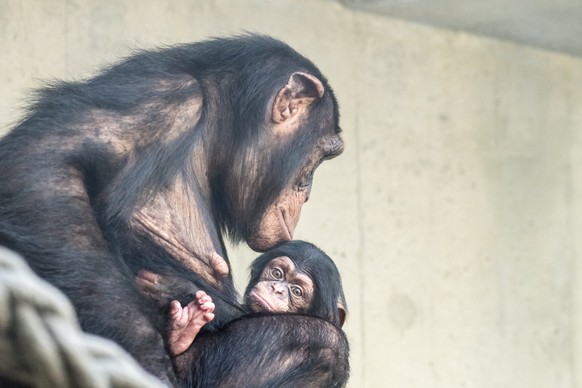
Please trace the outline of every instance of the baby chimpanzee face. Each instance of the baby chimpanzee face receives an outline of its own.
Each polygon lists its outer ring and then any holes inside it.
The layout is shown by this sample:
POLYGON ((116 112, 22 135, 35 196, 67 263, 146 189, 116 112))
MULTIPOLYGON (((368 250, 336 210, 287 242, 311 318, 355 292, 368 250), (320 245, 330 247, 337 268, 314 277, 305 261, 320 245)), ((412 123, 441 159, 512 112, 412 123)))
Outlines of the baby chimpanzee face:
POLYGON ((314 291, 314 284, 312 279, 309 275, 298 271, 293 261, 288 256, 281 256, 275 258, 268 262, 262 272, 259 280, 255 286, 245 295, 245 302, 252 312, 304 312, 308 310, 312 303, 314 291))

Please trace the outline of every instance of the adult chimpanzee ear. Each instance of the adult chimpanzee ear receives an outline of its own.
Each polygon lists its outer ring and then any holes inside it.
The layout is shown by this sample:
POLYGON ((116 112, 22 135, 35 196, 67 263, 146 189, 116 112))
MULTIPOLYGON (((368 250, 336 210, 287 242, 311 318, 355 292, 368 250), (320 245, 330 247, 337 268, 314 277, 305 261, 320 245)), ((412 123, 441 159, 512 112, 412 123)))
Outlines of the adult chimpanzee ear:
POLYGON ((279 91, 274 101, 272 109, 272 120, 276 123, 281 123, 295 116, 301 109, 309 106, 315 99, 323 97, 325 90, 321 81, 316 77, 310 74, 301 72, 295 72, 290 77, 287 84, 279 91))
POLYGON ((344 306, 340 303, 338 303, 337 308, 338 308, 339 322, 340 327, 343 327, 346 318, 347 312, 344 306))

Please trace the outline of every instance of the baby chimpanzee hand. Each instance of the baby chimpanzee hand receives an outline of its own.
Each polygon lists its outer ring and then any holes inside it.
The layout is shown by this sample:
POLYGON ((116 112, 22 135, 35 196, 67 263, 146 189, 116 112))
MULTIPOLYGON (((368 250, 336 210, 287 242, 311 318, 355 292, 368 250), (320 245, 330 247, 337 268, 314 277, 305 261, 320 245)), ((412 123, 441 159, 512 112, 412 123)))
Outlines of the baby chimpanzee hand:
POLYGON ((196 336, 204 325, 214 319, 214 312, 215 306, 210 296, 203 291, 197 291, 195 300, 184 307, 176 300, 172 301, 169 312, 170 321, 168 326, 167 341, 170 351, 170 356, 178 356, 187 350, 193 342, 196 336))
POLYGON ((170 352, 170 356, 178 356, 188 349, 203 326, 214 319, 215 306, 210 296, 203 291, 197 290, 193 284, 180 277, 158 274, 144 270, 140 270, 136 278, 139 291, 146 297, 155 302, 164 311, 169 304, 168 319, 164 325, 167 331, 166 341, 170 352), (195 292, 195 298, 183 308, 178 299, 185 295, 191 295, 195 292))

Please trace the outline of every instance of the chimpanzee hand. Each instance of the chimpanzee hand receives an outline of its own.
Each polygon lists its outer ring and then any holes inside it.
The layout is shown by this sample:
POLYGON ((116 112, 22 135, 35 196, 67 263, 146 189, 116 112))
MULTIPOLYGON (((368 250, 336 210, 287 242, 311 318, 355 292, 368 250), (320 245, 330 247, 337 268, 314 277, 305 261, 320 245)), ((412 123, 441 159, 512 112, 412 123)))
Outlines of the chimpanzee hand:
POLYGON ((173 283, 171 276, 165 276, 144 270, 140 270, 136 278, 136 282, 138 286, 138 290, 146 297, 156 302, 159 307, 167 307, 171 300, 176 299, 176 295, 171 294, 171 291, 175 289, 172 287, 173 283))
POLYGON ((170 352, 170 356, 177 356, 185 352, 190 346, 202 327, 207 323, 214 319, 214 312, 215 306, 210 296, 203 291, 196 292, 196 299, 184 307, 176 300, 172 301, 169 312, 170 321, 168 327, 167 342, 170 352))

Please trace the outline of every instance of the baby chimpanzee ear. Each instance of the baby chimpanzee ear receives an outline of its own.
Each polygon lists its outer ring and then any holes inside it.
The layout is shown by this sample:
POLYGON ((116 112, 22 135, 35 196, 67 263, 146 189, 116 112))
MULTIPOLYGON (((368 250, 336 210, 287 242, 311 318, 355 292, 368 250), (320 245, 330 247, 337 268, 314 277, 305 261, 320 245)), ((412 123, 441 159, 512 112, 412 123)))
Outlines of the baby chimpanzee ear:
POLYGON ((344 306, 340 303, 339 302, 337 306, 338 310, 339 322, 340 327, 343 327, 347 314, 347 312, 344 306))

